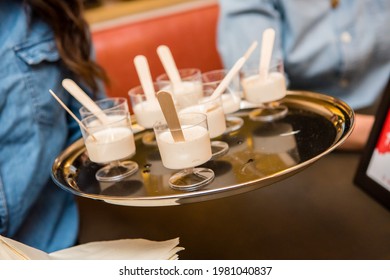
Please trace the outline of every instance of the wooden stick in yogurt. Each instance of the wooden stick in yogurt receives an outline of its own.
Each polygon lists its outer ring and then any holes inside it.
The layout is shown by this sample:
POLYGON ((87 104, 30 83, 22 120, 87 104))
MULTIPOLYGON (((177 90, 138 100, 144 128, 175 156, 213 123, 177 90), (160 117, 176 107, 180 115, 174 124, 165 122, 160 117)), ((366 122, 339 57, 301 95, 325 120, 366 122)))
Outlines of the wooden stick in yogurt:
POLYGON ((216 97, 222 94, 226 89, 232 80, 234 76, 238 73, 250 56, 253 52, 257 45, 257 41, 254 41, 245 53, 244 56, 240 57, 226 75, 221 82, 214 91, 210 97, 211 99, 216 97))
POLYGON ((176 109, 174 105, 173 99, 170 93, 166 91, 159 91, 157 94, 157 98, 161 107, 164 116, 173 138, 175 142, 181 142, 185 141, 184 135, 182 131, 180 122, 177 113, 176 109))
POLYGON ((258 42, 256 41, 254 41, 245 53, 244 56, 247 61, 251 55, 258 45, 258 42))
POLYGON ((168 77, 172 84, 173 88, 177 88, 181 86, 182 82, 179 72, 170 49, 165 45, 161 45, 157 48, 157 52, 160 59, 168 77))
POLYGON ((134 59, 134 63, 139 79, 147 101, 151 102, 156 100, 155 91, 151 74, 150 70, 146 57, 142 55, 137 55, 134 59))
POLYGON ((262 35, 262 43, 260 56, 259 71, 259 79, 262 80, 266 80, 268 76, 269 69, 272 56, 273 49, 275 38, 275 30, 271 28, 265 29, 262 35))
POLYGON ((97 140, 93 135, 93 134, 89 132, 89 131, 84 125, 73 113, 62 101, 51 89, 49 91, 51 94, 58 102, 73 118, 84 130, 88 132, 88 133, 94 141, 98 141, 97 140))
POLYGON ((62 82, 63 87, 75 98, 85 107, 92 113, 104 124, 105 124, 109 123, 109 119, 107 116, 99 106, 71 79, 64 79, 62 82))

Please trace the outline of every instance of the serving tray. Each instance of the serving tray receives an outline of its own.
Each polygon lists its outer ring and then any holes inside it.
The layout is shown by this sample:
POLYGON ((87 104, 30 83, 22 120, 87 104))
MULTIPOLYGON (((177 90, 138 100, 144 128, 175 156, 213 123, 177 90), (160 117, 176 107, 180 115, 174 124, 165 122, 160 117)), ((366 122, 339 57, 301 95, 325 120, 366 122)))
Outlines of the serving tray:
POLYGON ((137 173, 119 182, 100 182, 95 179, 95 173, 101 166, 89 160, 84 144, 83 139, 79 139, 60 154, 56 159, 52 167, 52 178, 59 187, 76 195, 107 202, 113 204, 129 206, 161 206, 176 205, 204 201, 243 193, 267 186, 291 176, 307 167, 342 144, 352 131, 354 123, 354 112, 347 104, 338 99, 325 95, 311 92, 289 91, 286 97, 279 102, 288 108, 288 113, 284 118, 271 122, 261 122, 252 120, 248 114, 254 109, 243 102, 242 109, 235 114, 244 120, 243 126, 237 131, 221 136, 218 140, 227 142, 229 146, 229 153, 203 164, 213 170, 216 178, 209 184, 200 190, 190 192, 173 190, 168 184, 168 179, 176 170, 165 169, 161 162, 157 146, 151 145, 145 145, 142 139, 151 130, 142 130, 135 134, 136 148, 136 155, 131 158, 137 162, 140 168, 137 173))

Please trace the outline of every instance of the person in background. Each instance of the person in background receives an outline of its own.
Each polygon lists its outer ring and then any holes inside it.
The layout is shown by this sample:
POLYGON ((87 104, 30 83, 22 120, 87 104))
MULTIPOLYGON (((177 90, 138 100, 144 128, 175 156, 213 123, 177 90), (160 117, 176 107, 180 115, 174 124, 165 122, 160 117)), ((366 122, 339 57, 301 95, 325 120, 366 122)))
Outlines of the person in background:
POLYGON ((0 59, 2 63, 0 70, 0 234, 39 249, 50 252, 65 248, 75 244, 78 231, 78 213, 73 196, 55 186, 50 176, 52 164, 61 151, 82 135, 77 124, 49 93, 49 89, 53 90, 73 112, 77 113, 80 106, 75 99, 62 88, 61 83, 64 78, 71 78, 83 86, 86 91, 95 97, 104 96, 100 82, 105 80, 105 73, 91 58, 91 40, 87 24, 83 17, 82 0, 2 0, 0 4, 0 59))
MULTIPOLYGON (((386 35, 390 24, 390 0, 332 0, 310 1, 288 0, 244 0, 240 1, 232 0, 220 0, 220 16, 218 26, 218 48, 226 68, 230 68, 254 40, 261 42, 262 32, 267 28, 272 28, 276 30, 276 37, 274 49, 274 59, 283 59, 286 76, 291 90, 305 90, 317 92, 340 98, 358 112, 362 109, 371 106, 381 93, 387 83, 390 73, 390 37, 386 35)), ((355 128, 352 134, 341 147, 347 150, 354 150, 363 148, 370 132, 375 116, 369 115, 357 114, 355 128)), ((259 56, 252 55, 248 63, 258 63, 259 56)))

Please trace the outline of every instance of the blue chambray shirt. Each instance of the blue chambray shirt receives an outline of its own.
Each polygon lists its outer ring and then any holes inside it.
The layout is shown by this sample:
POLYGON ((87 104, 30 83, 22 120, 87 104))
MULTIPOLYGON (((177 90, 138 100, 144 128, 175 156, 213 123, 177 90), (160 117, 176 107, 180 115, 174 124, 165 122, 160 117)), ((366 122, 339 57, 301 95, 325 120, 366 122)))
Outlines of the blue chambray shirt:
POLYGON ((45 251, 50 252, 74 245, 78 230, 78 217, 76 205, 73 196, 54 185, 50 177, 51 167, 55 159, 65 147, 81 136, 80 130, 77 124, 47 91, 51 89, 76 113, 80 106, 74 98, 62 88, 61 81, 65 78, 74 78, 61 65, 59 55, 56 48, 53 35, 47 25, 38 21, 30 21, 20 0, 4 1, 0 2, 0 169, 0 234, 9 237, 45 251))
MULTIPOLYGON (((315 91, 337 97, 347 102, 352 108, 357 109, 370 105, 384 88, 388 80, 390 72, 390 0, 340 0, 338 6, 333 9, 330 0, 220 0, 220 18, 218 28, 218 48, 226 67, 230 68, 239 57, 243 55, 246 50, 254 40, 258 41, 260 47, 262 31, 271 26, 276 30, 276 38, 274 52, 274 57, 283 58, 290 89, 315 91)), ((248 64, 259 63, 259 46, 252 55, 248 64)))

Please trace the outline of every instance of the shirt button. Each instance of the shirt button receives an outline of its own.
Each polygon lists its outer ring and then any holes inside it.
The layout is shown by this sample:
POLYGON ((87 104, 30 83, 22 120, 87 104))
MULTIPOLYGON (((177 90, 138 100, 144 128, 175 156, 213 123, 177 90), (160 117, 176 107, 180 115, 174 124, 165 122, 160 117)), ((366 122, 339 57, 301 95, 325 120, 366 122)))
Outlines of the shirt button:
POLYGON ((352 41, 352 37, 350 33, 348 32, 343 32, 340 37, 341 41, 344 43, 350 43, 352 41))
POLYGON ((344 78, 340 80, 339 83, 340 87, 345 88, 349 85, 349 81, 346 79, 344 78))

